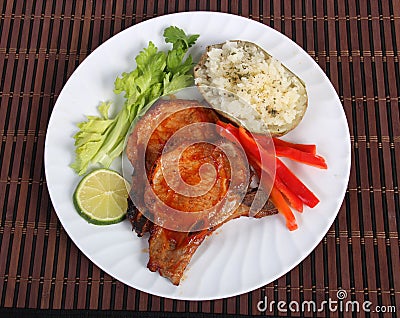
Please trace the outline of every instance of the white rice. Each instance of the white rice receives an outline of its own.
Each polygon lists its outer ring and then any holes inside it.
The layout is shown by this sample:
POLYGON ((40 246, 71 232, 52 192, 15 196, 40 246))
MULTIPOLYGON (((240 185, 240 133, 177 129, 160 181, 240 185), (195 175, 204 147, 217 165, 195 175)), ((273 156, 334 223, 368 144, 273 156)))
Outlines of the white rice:
POLYGON ((208 53, 208 58, 203 68, 200 69, 196 78, 196 85, 210 86, 228 91, 237 94, 241 101, 229 94, 216 90, 207 90, 206 94, 213 99, 212 106, 218 105, 219 109, 251 125, 253 131, 262 131, 263 122, 270 128, 276 129, 280 127, 290 126, 298 116, 302 116, 307 102, 307 94, 304 86, 301 81, 283 66, 280 61, 267 55, 258 46, 242 42, 228 41, 220 48, 212 48, 208 53), (244 102, 248 103, 256 111, 249 115, 249 109, 244 102))

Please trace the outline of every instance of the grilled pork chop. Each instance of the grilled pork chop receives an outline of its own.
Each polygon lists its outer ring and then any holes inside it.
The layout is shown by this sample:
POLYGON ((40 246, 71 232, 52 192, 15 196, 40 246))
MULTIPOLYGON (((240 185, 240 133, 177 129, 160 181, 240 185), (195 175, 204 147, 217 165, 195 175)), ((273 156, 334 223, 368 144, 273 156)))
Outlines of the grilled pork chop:
POLYGON ((165 154, 157 160, 151 174, 150 186, 145 193, 146 206, 151 207, 154 211, 154 221, 165 228, 183 232, 196 231, 215 226, 231 215, 239 205, 247 191, 249 177, 245 155, 232 143, 223 138, 214 144, 203 142, 195 143, 190 145, 182 144, 165 154), (233 169, 235 174, 231 175, 233 169))
MULTIPOLYGON (((206 141, 187 145, 184 138, 180 139, 181 143, 176 145, 161 157, 162 150, 171 136, 180 129, 191 124, 201 122, 215 122, 217 118, 213 110, 198 107, 199 103, 192 101, 172 100, 159 103, 147 113, 138 123, 128 141, 127 154, 134 167, 134 174, 141 168, 145 169, 143 176, 133 175, 135 179, 132 194, 139 209, 130 202, 128 210, 128 216, 136 232, 141 236, 146 232, 150 232, 149 245, 149 256, 148 268, 152 271, 158 271, 163 276, 171 280, 173 284, 178 285, 191 258, 204 239, 227 221, 242 216, 248 216, 254 197, 254 191, 245 193, 249 182, 249 177, 245 172, 247 162, 231 142, 213 140, 215 133, 209 129, 199 129, 193 128, 188 139, 195 136, 206 141), (203 193, 181 194, 181 191, 197 185, 203 193), (236 166, 233 170, 225 152, 236 155, 234 162, 236 166), (151 187, 141 188, 140 177, 148 179, 151 187), (238 183, 230 193, 228 189, 233 179, 238 183), (169 210, 179 210, 176 215, 169 210), (179 175, 182 183, 176 182, 179 175), (152 127, 158 122, 162 123, 156 127, 152 127), (236 172, 234 176, 230 175, 232 171, 236 172), (204 166, 209 168, 201 171, 204 166), (200 214, 204 209, 207 213, 200 214), (208 181, 215 180, 214 184, 208 181), (234 206, 228 205, 233 202, 234 206)), ((255 217, 261 217, 277 213, 269 201, 255 217)))
MULTIPOLYGON (((173 284, 178 285, 185 269, 194 253, 206 236, 212 232, 210 222, 214 221, 216 227, 234 211, 228 211, 229 207, 224 207, 224 197, 227 193, 230 185, 231 175, 230 163, 227 157, 219 147, 208 143, 198 143, 187 147, 182 153, 181 148, 186 146, 178 147, 162 157, 166 167, 177 167, 181 181, 180 187, 198 185, 203 181, 204 187, 200 186, 201 194, 196 196, 192 195, 181 195, 179 185, 175 191, 168 185, 177 180, 166 181, 169 172, 162 169, 161 159, 158 159, 152 172, 151 189, 162 201, 154 204, 154 210, 157 215, 164 210, 165 205, 179 211, 170 221, 169 227, 174 226, 176 230, 180 227, 187 231, 179 231, 168 229, 164 226, 155 225, 150 229, 149 250, 150 257, 147 267, 152 271, 158 271, 161 275, 170 279, 173 284), (199 170, 203 165, 209 165, 209 170, 200 177, 199 170), (210 187, 206 184, 208 180, 215 181, 210 187), (215 169, 216 174, 210 173, 215 169), (200 211, 207 211, 205 214, 200 211)), ((238 177, 242 179, 243 186, 247 180, 244 170, 238 172, 238 177)), ((232 194, 232 202, 238 202, 240 188, 232 194)), ((165 219, 169 212, 165 211, 160 218, 165 219)), ((170 179, 178 178, 178 175, 173 175, 170 179)), ((242 191, 247 190, 244 186, 242 191)), ((147 198, 151 197, 145 194, 147 198)))
MULTIPOLYGON (((143 152, 142 147, 148 146, 145 150, 146 160, 145 164, 147 172, 151 169, 154 163, 160 155, 166 143, 171 137, 175 133, 180 129, 189 125, 202 122, 210 123, 214 123, 219 119, 214 111, 201 105, 199 102, 191 100, 176 100, 163 100, 154 105, 137 123, 128 140, 126 152, 129 160, 135 166, 137 161, 143 152)), ((211 138, 214 133, 207 130, 193 128, 191 132, 192 137, 206 140, 211 138)))
MULTIPOLYGON (((132 186, 131 195, 134 196, 134 201, 143 207, 144 191, 145 178, 148 176, 156 160, 160 156, 165 145, 172 135, 182 128, 198 123, 215 123, 218 119, 214 111, 201 105, 199 102, 191 100, 176 100, 163 100, 153 105, 137 123, 128 140, 126 148, 127 156, 133 166, 133 177, 135 181, 132 186)), ((153 223, 142 214, 150 215, 153 211, 139 211, 136 209, 135 217, 130 219, 136 232, 140 236, 149 231, 153 223)), ((197 129, 193 126, 190 132, 190 137, 200 140, 210 140, 215 133, 207 129, 197 129)))
MULTIPOLYGON (((150 230, 149 247, 150 258, 147 266, 152 271, 158 271, 162 276, 167 278, 175 285, 179 285, 181 279, 186 268, 195 252, 207 236, 211 235, 213 232, 225 223, 233 219, 243 216, 248 216, 250 207, 245 204, 241 204, 229 217, 215 227, 195 232, 178 232, 165 229, 157 225, 153 225, 150 230)), ((268 201, 267 205, 254 217, 259 218, 269 215, 277 214, 275 207, 268 201)))

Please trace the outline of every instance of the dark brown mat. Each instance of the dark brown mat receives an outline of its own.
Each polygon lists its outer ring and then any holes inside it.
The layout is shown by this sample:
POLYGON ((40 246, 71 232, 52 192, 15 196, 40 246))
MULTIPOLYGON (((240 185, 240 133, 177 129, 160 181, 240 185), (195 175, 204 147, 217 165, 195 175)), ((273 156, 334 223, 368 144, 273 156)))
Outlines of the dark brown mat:
MULTIPOLYGON (((194 1, 133 1, 121 0, 87 1, 1 0, 0 5, 0 129, 1 139, 0 162, 0 202, 2 210, 0 229, 0 308, 126 310, 156 312, 249 314, 260 314, 255 305, 266 296, 271 300, 295 301, 335 299, 338 289, 345 289, 350 300, 371 301, 374 306, 395 306, 400 313, 400 271, 399 242, 400 222, 399 185, 400 135, 400 73, 398 47, 400 43, 400 1, 351 0, 223 1, 202 0, 194 1), (44 138, 50 114, 63 85, 82 60, 108 38, 133 24, 168 13, 189 10, 206 10, 228 12, 245 16, 270 26, 292 38, 314 58, 329 76, 343 103, 350 128, 352 144, 352 169, 346 197, 336 221, 318 247, 296 268, 271 284, 247 294, 222 300, 198 302, 178 301, 153 296, 125 286, 97 268, 73 244, 61 226, 50 202, 43 167, 44 138)), ((305 312, 304 316, 355 316, 357 313, 324 311, 315 313, 305 312)), ((276 310, 265 314, 287 315, 276 310)), ((396 312, 384 315, 396 318, 396 312)), ((366 315, 361 311, 357 317, 366 315)), ((372 313, 378 317, 384 314, 372 313)))

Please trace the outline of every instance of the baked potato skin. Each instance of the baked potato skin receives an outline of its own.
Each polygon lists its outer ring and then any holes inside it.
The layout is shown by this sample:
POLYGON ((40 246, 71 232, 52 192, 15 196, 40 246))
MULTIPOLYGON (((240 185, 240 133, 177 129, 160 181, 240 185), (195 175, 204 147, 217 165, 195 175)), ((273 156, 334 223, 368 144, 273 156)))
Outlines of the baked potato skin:
MULTIPOLYGON (((296 81, 303 86, 306 93, 306 99, 305 103, 301 106, 301 110, 293 120, 289 123, 285 125, 278 126, 265 123, 271 136, 278 137, 282 136, 286 134, 298 126, 302 119, 307 109, 308 105, 308 101, 306 87, 304 82, 284 65, 281 64, 291 77, 295 81, 296 81)), ((202 71, 204 71, 206 67, 206 63, 209 58, 208 53, 214 48, 221 49, 226 42, 222 43, 207 46, 205 52, 201 56, 199 62, 195 65, 194 70, 194 75, 196 82, 196 86, 198 86, 200 91, 204 96, 205 100, 211 105, 213 104, 208 97, 203 92, 200 87, 204 84, 198 84, 196 80, 202 77, 202 71)), ((238 40, 231 40, 228 42, 235 42, 239 44, 244 44, 254 46, 263 53, 266 59, 272 58, 272 56, 266 52, 266 51, 256 44, 248 41, 238 40)), ((229 120, 238 124, 242 124, 237 119, 230 115, 225 112, 220 111, 216 109, 218 113, 229 120)), ((251 126, 245 127, 254 133, 259 133, 262 131, 253 130, 251 126)))

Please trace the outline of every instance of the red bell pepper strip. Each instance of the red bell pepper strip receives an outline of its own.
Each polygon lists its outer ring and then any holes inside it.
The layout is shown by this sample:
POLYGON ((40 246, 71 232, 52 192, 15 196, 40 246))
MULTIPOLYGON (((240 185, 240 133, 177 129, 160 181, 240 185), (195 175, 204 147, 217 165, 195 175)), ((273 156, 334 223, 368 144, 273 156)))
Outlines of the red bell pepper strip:
POLYGON ((238 130, 240 129, 236 127, 230 123, 227 123, 220 120, 219 119, 216 123, 217 125, 222 127, 230 131, 235 135, 238 135, 238 130))
POLYGON ((224 128, 227 128, 225 127, 229 124, 220 120, 217 120, 216 124, 224 128))
POLYGON ((303 212, 303 203, 301 199, 288 187, 285 185, 278 175, 276 175, 275 178, 275 182, 274 184, 276 187, 283 195, 288 201, 291 206, 296 210, 299 212, 303 212))
POLYGON ((239 132, 238 128, 229 123, 221 122, 223 121, 218 120, 217 123, 217 125, 221 127, 221 130, 219 132, 222 137, 224 137, 233 142, 239 142, 239 132))
MULTIPOLYGON (((239 140, 245 151, 248 158, 249 162, 253 167, 260 178, 263 171, 266 173, 260 181, 268 188, 268 182, 273 182, 273 185, 270 196, 271 200, 280 212, 285 216, 287 223, 287 227, 291 230, 296 229, 297 225, 293 214, 284 197, 288 200, 292 207, 300 212, 303 212, 303 202, 312 208, 319 202, 318 198, 285 166, 282 161, 275 157, 271 158, 271 155, 260 147, 254 138, 242 127, 237 128, 233 125, 218 121, 217 124, 239 139, 239 140), (270 159, 276 160, 276 171, 275 180, 271 180, 271 169, 268 169, 268 163, 270 159)), ((313 151, 312 145, 307 145, 306 150, 313 151)), ((300 153, 305 152, 292 148, 300 153)), ((311 156, 316 157, 310 153, 305 153, 311 156)))
POLYGON ((238 142, 238 141, 237 137, 235 140, 235 137, 231 132, 226 129, 222 127, 219 127, 219 131, 218 131, 221 136, 231 141, 232 142, 238 142))
POLYGON ((316 145, 306 144, 298 144, 289 142, 274 137, 272 137, 275 147, 279 146, 296 149, 305 152, 310 153, 315 155, 316 153, 316 145))
MULTIPOLYGON (((290 188, 285 185, 278 175, 275 175, 274 184, 277 188, 287 199, 292 207, 298 211, 301 212, 303 211, 303 202, 290 188)), ((255 170, 259 178, 261 178, 261 170, 262 170, 260 161, 256 159, 252 156, 248 154, 248 160, 251 165, 255 170)), ((264 182, 268 182, 268 178, 270 175, 267 171, 263 170, 268 173, 262 176, 264 177, 262 178, 267 178, 264 182)), ((272 182, 270 178, 269 182, 272 182)), ((267 186, 265 183, 265 186, 267 186)))
POLYGON ((260 178, 261 175, 261 169, 267 173, 266 179, 269 177, 269 182, 272 184, 271 176, 274 177, 275 171, 275 156, 273 157, 265 151, 260 152, 257 144, 253 137, 247 133, 245 129, 241 127, 238 128, 229 123, 226 123, 221 121, 217 121, 217 125, 224 128, 219 133, 224 137, 234 142, 239 141, 245 152, 251 166, 256 169, 260 178), (235 138, 231 138, 233 134, 235 138), (263 160, 261 163, 261 156, 263 160))
POLYGON ((309 165, 319 168, 323 169, 327 169, 327 165, 323 157, 306 152, 298 150, 298 149, 286 147, 284 146, 276 145, 275 148, 276 155, 279 157, 285 157, 298 162, 309 165))
POLYGON ((261 156, 260 151, 256 142, 253 137, 248 134, 246 130, 242 127, 239 127, 239 138, 241 143, 247 154, 250 154, 255 159, 259 161, 261 161, 261 156))
POLYGON ((303 202, 303 203, 312 208, 319 203, 319 200, 293 173, 279 158, 276 158, 276 174, 288 188, 292 190, 303 202))
POLYGON ((253 136, 248 133, 243 127, 239 127, 239 138, 240 142, 244 149, 246 153, 248 158, 252 157, 253 161, 256 161, 260 167, 262 169, 267 172, 269 176, 275 176, 275 153, 271 153, 263 148, 261 144, 260 146, 253 137, 253 136))
POLYGON ((231 134, 236 137, 239 142, 239 133, 238 128, 230 124, 228 124, 225 129, 231 134))
MULTIPOLYGON (((274 184, 269 195, 271 200, 271 201, 278 210, 285 218, 287 227, 290 231, 294 230, 298 228, 295 217, 293 213, 283 197, 277 185, 276 181, 277 179, 275 178, 274 184)), ((263 182, 265 186, 263 187, 268 187, 268 175, 261 177, 262 170, 259 163, 256 159, 251 156, 248 157, 250 163, 255 170, 261 182, 263 182)), ((300 200, 301 207, 302 211, 302 202, 300 200)))
MULTIPOLYGON (((303 203, 301 199, 283 183, 281 179, 276 174, 274 180, 271 180, 269 172, 263 171, 267 173, 263 175, 264 181, 264 187, 268 187, 268 186, 267 182, 273 182, 274 186, 276 186, 279 191, 284 195, 289 202, 292 207, 299 212, 303 212, 303 203)), ((259 178, 261 178, 261 167, 260 162, 251 156, 248 156, 248 160, 251 165, 255 170, 259 178)))
POLYGON ((265 190, 266 189, 270 189, 272 184, 274 184, 275 180, 275 176, 271 176, 271 173, 265 169, 262 169, 260 161, 252 156, 251 154, 247 154, 247 157, 250 164, 254 169, 260 181, 263 185, 265 190))
POLYGON ((250 164, 254 169, 258 176, 259 177, 261 176, 261 172, 262 172, 260 160, 259 160, 255 158, 250 154, 247 154, 246 152, 247 158, 250 164))
POLYGON ((290 231, 296 230, 298 227, 295 217, 292 211, 286 201, 283 197, 280 191, 278 190, 276 186, 274 186, 271 191, 270 195, 270 199, 271 201, 281 214, 285 217, 286 221, 286 225, 287 227, 290 231))

